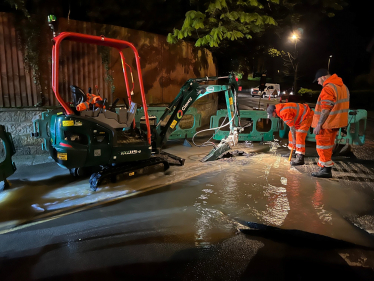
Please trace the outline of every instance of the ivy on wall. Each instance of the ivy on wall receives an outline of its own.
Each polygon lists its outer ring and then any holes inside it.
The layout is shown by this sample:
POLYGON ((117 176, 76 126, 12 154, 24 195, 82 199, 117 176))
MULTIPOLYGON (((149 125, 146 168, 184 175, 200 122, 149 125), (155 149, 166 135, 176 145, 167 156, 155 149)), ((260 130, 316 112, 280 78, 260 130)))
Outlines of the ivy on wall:
MULTIPOLYGON (((103 66, 104 64, 105 74, 104 81, 110 85, 111 93, 113 94, 115 90, 114 79, 110 71, 111 53, 111 49, 107 47, 103 46, 98 46, 97 48, 102 60, 103 66)), ((117 31, 110 26, 106 25, 95 25, 95 28, 96 34, 101 35, 105 37, 116 38, 117 36, 117 31)))
POLYGON ((36 16, 30 17, 27 21, 23 20, 16 14, 15 21, 15 26, 19 37, 19 41, 24 51, 24 61, 26 65, 32 72, 33 83, 40 86, 40 76, 39 63, 41 54, 40 53, 40 39, 42 35, 41 32, 41 26, 45 25, 45 21, 42 20, 36 16))
MULTIPOLYGON (((32 16, 27 9, 24 0, 4 0, 11 6, 20 12, 15 14, 14 21, 14 25, 16 28, 20 45, 23 50, 24 56, 24 62, 27 67, 24 71, 32 70, 32 75, 33 83, 39 87, 41 86, 41 71, 40 64, 43 61, 41 51, 40 51, 43 43, 41 39, 43 35, 42 32, 46 25, 46 18, 45 13, 34 14, 32 16)), ((110 85, 111 94, 115 91, 114 79, 110 71, 111 65, 111 49, 103 46, 98 46, 98 53, 100 54, 105 71, 104 81, 110 85)), ((96 34, 108 37, 115 38, 118 32, 110 26, 96 24, 95 27, 96 34)), ((38 102, 38 106, 42 105, 43 96, 41 96, 42 100, 38 102)))
POLYGON ((45 24, 45 20, 40 17, 41 16, 35 15, 31 16, 26 8, 23 0, 4 0, 7 2, 13 7, 17 10, 23 12, 15 14, 14 23, 17 33, 19 37, 19 42, 24 50, 24 61, 27 67, 31 69, 32 73, 33 83, 39 86, 40 84, 40 79, 39 62, 40 54, 39 50, 41 34, 41 26, 45 24))

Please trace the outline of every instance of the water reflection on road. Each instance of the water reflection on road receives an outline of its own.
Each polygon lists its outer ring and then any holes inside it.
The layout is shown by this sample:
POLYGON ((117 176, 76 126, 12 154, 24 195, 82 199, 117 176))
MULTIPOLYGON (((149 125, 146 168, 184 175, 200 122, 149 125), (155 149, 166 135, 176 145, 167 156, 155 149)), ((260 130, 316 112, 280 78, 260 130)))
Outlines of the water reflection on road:
MULTIPOLYGON (((371 245, 372 241, 364 232, 345 219, 345 214, 357 214, 371 209, 371 200, 366 193, 355 189, 345 187, 340 183, 329 180, 317 180, 290 167, 286 159, 268 154, 262 154, 232 165, 228 168, 218 172, 214 172, 180 183, 191 195, 195 193, 193 205, 196 209, 197 215, 194 225, 196 245, 207 247, 224 233, 232 233, 239 226, 235 225, 235 220, 261 223, 286 229, 295 229, 323 235, 363 245, 371 245)), ((179 200, 188 205, 184 198, 173 198, 173 200, 179 200)))
POLYGON ((111 197, 133 195, 152 186, 163 186, 159 197, 162 202, 153 202, 160 208, 168 208, 166 202, 171 202, 188 214, 194 213, 184 225, 186 233, 194 233, 195 247, 208 247, 213 243, 236 232, 242 225, 238 225, 237 221, 255 222, 287 229, 296 229, 328 236, 363 245, 371 243, 363 233, 352 224, 345 220, 345 215, 359 214, 371 209, 372 196, 352 187, 348 188, 338 182, 327 180, 317 180, 291 167, 286 159, 272 153, 262 153, 249 157, 240 157, 207 163, 201 163, 201 150, 192 147, 185 155, 190 160, 184 168, 176 167, 166 174, 158 172, 114 184, 106 184, 94 193, 89 190, 85 181, 72 182, 64 175, 57 175, 53 183, 48 178, 38 182, 15 180, 16 188, 11 192, 3 193, 3 200, 0 204, 1 213, 0 220, 5 228, 31 218, 43 212, 94 203, 111 197), (174 194, 178 189, 178 197, 174 194))

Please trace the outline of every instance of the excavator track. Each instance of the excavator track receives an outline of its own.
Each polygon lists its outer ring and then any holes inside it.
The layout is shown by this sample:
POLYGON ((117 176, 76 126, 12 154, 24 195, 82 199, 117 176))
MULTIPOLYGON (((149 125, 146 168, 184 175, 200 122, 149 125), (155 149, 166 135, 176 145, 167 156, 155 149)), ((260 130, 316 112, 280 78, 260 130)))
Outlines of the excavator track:
POLYGON ((95 192, 97 188, 104 179, 110 178, 112 182, 116 182, 116 176, 120 174, 128 173, 132 173, 137 170, 147 167, 162 164, 164 165, 164 171, 168 170, 171 165, 176 165, 180 166, 184 165, 185 160, 181 158, 171 154, 164 152, 162 152, 156 156, 151 157, 150 159, 132 162, 126 163, 120 165, 114 166, 108 166, 104 167, 101 171, 92 174, 89 181, 90 187, 95 192))
POLYGON ((183 166, 185 161, 186 160, 175 155, 162 151, 157 156, 164 159, 168 162, 170 166, 183 166))
POLYGON ((151 157, 150 159, 133 162, 131 162, 116 166, 107 166, 101 171, 92 174, 89 181, 90 183, 90 188, 95 191, 100 184, 104 179, 110 178, 114 182, 116 181, 115 178, 117 175, 125 173, 131 173, 139 169, 155 165, 162 164, 164 165, 164 171, 166 171, 170 166, 168 162, 164 159, 159 157, 151 157))

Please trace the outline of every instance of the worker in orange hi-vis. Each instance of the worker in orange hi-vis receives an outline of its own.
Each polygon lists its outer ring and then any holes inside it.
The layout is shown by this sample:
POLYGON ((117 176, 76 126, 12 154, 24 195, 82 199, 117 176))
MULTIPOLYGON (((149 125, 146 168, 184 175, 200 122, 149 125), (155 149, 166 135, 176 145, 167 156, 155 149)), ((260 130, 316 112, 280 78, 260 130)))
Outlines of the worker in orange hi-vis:
POLYGON ((316 104, 314 117, 312 123, 313 131, 316 136, 316 149, 319 156, 318 166, 320 166, 320 170, 311 174, 312 176, 322 178, 331 178, 332 174, 331 169, 334 163, 331 158, 335 144, 335 140, 340 128, 346 127, 348 124, 349 102, 349 90, 343 82, 342 79, 335 74, 331 75, 329 73, 326 69, 319 69, 316 74, 314 82, 318 81, 318 84, 323 87, 316 104))
MULTIPOLYGON (((81 103, 77 105, 76 109, 78 110, 76 111, 82 111, 90 109, 90 104, 92 104, 96 106, 97 107, 103 107, 103 105, 99 102, 103 100, 102 99, 99 95, 96 95, 87 93, 86 96, 87 100, 86 101, 81 103)), ((105 109, 105 106, 104 107, 105 109)))
POLYGON ((295 166, 304 164, 305 150, 305 141, 307 134, 312 122, 314 113, 307 104, 291 103, 282 103, 275 105, 269 105, 267 109, 268 118, 273 117, 279 117, 290 127, 288 148, 296 150, 296 160, 291 161, 291 165, 295 166))

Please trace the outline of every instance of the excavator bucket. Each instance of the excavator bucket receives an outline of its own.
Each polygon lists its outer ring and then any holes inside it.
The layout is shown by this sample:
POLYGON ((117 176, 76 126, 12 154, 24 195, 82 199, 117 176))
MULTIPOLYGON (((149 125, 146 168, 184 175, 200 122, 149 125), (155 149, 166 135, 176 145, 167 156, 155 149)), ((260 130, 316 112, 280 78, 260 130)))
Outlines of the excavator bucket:
POLYGON ((220 143, 217 147, 212 149, 202 160, 200 160, 201 162, 214 161, 218 159, 221 155, 231 149, 231 148, 228 143, 220 143))
POLYGON ((210 161, 214 161, 218 159, 221 155, 225 153, 238 144, 238 128, 234 127, 229 136, 221 141, 218 146, 214 148, 209 152, 207 156, 206 156, 200 161, 203 162, 210 161))

